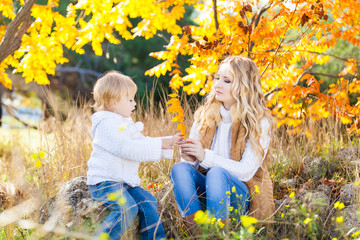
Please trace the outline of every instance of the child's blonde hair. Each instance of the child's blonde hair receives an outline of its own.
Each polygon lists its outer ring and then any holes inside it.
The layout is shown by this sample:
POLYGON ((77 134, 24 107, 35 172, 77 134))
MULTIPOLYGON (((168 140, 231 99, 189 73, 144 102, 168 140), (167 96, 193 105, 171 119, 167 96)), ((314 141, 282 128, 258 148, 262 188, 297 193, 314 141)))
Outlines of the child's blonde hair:
POLYGON ((98 79, 93 89, 93 94, 95 102, 93 106, 96 111, 109 110, 110 105, 114 102, 120 101, 121 97, 128 97, 135 94, 137 90, 137 87, 133 80, 128 76, 116 71, 108 71, 105 75, 98 79))

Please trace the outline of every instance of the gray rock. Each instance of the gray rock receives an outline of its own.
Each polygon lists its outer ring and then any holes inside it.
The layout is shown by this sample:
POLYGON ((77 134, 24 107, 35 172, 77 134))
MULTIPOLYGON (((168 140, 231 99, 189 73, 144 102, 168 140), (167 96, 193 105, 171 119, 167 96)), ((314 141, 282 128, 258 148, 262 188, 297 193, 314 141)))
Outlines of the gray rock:
POLYGON ((340 199, 338 199, 346 205, 346 206, 354 204, 356 200, 359 195, 360 190, 360 186, 355 186, 355 185, 351 183, 352 184, 347 184, 341 187, 340 194, 340 199))
POLYGON ((322 185, 318 185, 316 189, 317 191, 321 191, 325 193, 326 195, 330 197, 332 188, 329 186, 325 184, 320 184, 322 185))
MULTIPOLYGON (((89 192, 88 187, 86 184, 86 177, 82 176, 73 179, 66 183, 60 190, 55 197, 49 199, 48 201, 41 209, 40 219, 42 223, 50 229, 52 229, 57 226, 65 227, 70 231, 74 230, 86 234, 90 238, 109 212, 106 207, 102 206, 102 204, 92 199, 89 192)), ((139 222, 137 217, 136 219, 125 234, 124 239, 136 239, 139 233, 139 222)))
POLYGON ((90 221, 92 226, 96 226, 98 221, 103 218, 108 212, 106 208, 102 206, 102 204, 91 199, 90 193, 86 184, 86 177, 82 176, 73 179, 66 183, 60 190, 55 197, 48 199, 47 203, 41 207, 40 221, 43 223, 51 223, 55 226, 59 225, 60 226, 67 227, 68 229, 77 228, 85 223, 85 222, 90 221))
POLYGON ((356 161, 360 159, 360 155, 359 148, 357 147, 348 147, 340 150, 337 154, 335 158, 336 162, 352 162, 356 161))
POLYGON ((279 210, 280 212, 285 209, 285 205, 288 205, 290 202, 290 198, 287 196, 284 197, 284 198, 277 200, 279 199, 276 199, 274 200, 275 206, 278 212, 279 210))
POLYGON ((336 169, 335 166, 328 161, 322 158, 318 157, 305 157, 303 160, 303 170, 302 174, 305 179, 311 178, 317 180, 325 176, 331 176, 336 169))
POLYGON ((293 178, 291 179, 287 179, 281 182, 280 181, 280 185, 292 188, 295 188, 297 184, 298 178, 293 178))
POLYGON ((342 217, 344 218, 345 232, 347 232, 353 228, 360 228, 360 212, 359 208, 360 206, 356 204, 351 205, 347 206, 341 211, 345 211, 345 215, 342 217))
POLYGON ((312 212, 317 212, 319 216, 325 220, 326 216, 328 215, 328 211, 330 203, 330 196, 323 191, 305 191, 299 196, 299 200, 307 205, 307 208, 310 208, 312 212))

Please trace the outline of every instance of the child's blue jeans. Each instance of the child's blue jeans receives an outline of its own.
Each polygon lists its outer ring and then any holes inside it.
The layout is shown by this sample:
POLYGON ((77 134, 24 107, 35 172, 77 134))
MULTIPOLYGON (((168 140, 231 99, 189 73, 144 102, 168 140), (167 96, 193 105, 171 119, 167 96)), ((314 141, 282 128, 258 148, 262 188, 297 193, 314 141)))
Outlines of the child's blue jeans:
POLYGON ((102 233, 107 233, 111 239, 116 240, 120 239, 120 238, 139 213, 141 229, 141 239, 158 239, 165 238, 165 232, 160 220, 157 208, 157 201, 155 197, 144 189, 140 187, 131 187, 125 183, 110 181, 105 181, 94 185, 89 185, 90 194, 93 199, 101 202, 111 211, 102 224, 96 234, 97 237, 102 233))
POLYGON ((245 184, 223 168, 219 167, 213 167, 204 175, 198 172, 191 164, 184 162, 179 162, 174 165, 171 170, 171 177, 174 187, 174 196, 181 214, 183 217, 191 214, 199 210, 208 210, 215 218, 226 219, 231 213, 244 214, 248 211, 250 198, 248 189, 245 184))

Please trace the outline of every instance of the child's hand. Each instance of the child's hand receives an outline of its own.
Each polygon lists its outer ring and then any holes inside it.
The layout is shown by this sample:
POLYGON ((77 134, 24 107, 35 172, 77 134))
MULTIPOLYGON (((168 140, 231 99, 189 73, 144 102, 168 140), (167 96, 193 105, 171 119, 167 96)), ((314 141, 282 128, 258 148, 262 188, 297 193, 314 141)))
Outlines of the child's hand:
POLYGON ((176 133, 172 138, 172 146, 176 145, 178 146, 184 139, 184 137, 180 134, 182 133, 176 133))
POLYGON ((162 138, 162 148, 165 149, 173 149, 171 148, 175 145, 179 145, 182 140, 183 140, 183 136, 179 133, 176 134, 170 138, 162 138))

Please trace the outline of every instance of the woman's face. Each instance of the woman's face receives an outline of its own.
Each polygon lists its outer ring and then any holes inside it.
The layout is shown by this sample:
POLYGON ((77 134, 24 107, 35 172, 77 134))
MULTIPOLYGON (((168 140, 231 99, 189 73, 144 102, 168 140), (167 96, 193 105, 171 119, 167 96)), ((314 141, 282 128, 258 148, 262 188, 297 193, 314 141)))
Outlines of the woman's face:
POLYGON ((214 91, 215 89, 215 99, 222 102, 224 107, 228 110, 229 110, 232 105, 236 103, 236 99, 233 96, 231 92, 234 79, 233 78, 230 74, 229 67, 230 69, 230 65, 229 63, 225 63, 220 66, 216 75, 215 76, 214 91))

